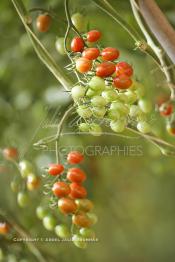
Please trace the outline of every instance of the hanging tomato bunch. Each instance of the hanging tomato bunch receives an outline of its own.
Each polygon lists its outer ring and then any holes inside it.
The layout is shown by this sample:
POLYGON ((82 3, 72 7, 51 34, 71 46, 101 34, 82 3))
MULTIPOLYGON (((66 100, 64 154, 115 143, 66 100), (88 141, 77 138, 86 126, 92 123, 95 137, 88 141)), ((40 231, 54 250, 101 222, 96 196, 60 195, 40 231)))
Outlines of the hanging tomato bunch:
POLYGON ((39 206, 36 211, 38 218, 42 219, 44 227, 48 230, 55 230, 56 235, 61 238, 72 238, 73 243, 80 248, 86 248, 88 239, 90 240, 95 238, 95 233, 90 227, 94 225, 97 221, 97 217, 92 211, 94 206, 92 202, 87 197, 87 191, 83 184, 87 177, 84 171, 75 165, 79 164, 83 161, 84 157, 80 152, 76 151, 71 151, 67 156, 67 161, 64 165, 60 164, 51 164, 47 170, 49 177, 55 177, 54 182, 51 187, 51 191, 54 196, 56 201, 59 214, 59 221, 60 219, 60 215, 64 217, 70 217, 70 222, 69 220, 70 227, 65 223, 57 224, 57 218, 49 212, 48 208, 43 206, 39 206))
POLYGON ((142 84, 135 80, 133 80, 133 75, 134 71, 132 66, 126 62, 118 60, 120 53, 118 49, 111 47, 101 48, 96 43, 101 37, 101 32, 97 30, 92 30, 81 37, 79 36, 74 37, 71 42, 71 49, 74 62, 75 68, 80 75, 81 79, 83 79, 80 84, 74 86, 71 91, 72 98, 77 106, 77 112, 83 121, 79 126, 79 129, 84 132, 88 132, 96 136, 101 135, 102 129, 98 122, 98 120, 104 119, 108 121, 110 128, 115 132, 123 132, 127 126, 134 123, 135 127, 142 133, 149 133, 151 130, 150 124, 148 123, 146 114, 150 112, 152 108, 151 103, 147 100, 143 98, 144 92, 144 88, 142 84), (96 45, 92 47, 88 47, 89 44, 94 44, 95 42, 96 45))

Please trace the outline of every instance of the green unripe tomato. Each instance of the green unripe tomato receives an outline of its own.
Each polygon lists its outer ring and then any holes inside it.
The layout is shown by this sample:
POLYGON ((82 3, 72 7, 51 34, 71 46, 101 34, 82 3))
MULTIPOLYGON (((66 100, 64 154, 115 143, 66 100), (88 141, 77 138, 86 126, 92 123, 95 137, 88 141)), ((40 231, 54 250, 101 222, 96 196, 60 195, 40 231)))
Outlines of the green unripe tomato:
POLYGON ((99 125, 95 123, 91 123, 90 126, 90 132, 89 130, 90 134, 91 134, 95 136, 100 136, 102 134, 102 130, 100 126, 101 125, 99 125))
POLYGON ((91 100, 92 105, 95 106, 100 107, 101 106, 105 106, 107 103, 105 99, 101 96, 94 96, 91 100))
POLYGON ((151 112, 152 108, 152 105, 150 101, 144 99, 140 99, 138 102, 138 104, 140 108, 144 113, 148 113, 151 112))
POLYGON ((44 217, 48 215, 48 211, 45 207, 39 206, 38 206, 36 210, 36 214, 39 219, 43 219, 44 217))
POLYGON ((88 132, 90 128, 89 124, 87 123, 81 123, 79 126, 79 130, 83 132, 88 132))
POLYGON ((106 112, 106 111, 105 107, 94 107, 92 108, 93 114, 96 118, 100 118, 104 117, 104 116, 106 112))
POLYGON ((23 192, 19 192, 17 196, 17 201, 19 206, 23 208, 27 206, 28 206, 29 202, 29 198, 27 193, 23 192))
POLYGON ((122 119, 120 119, 116 121, 111 121, 110 124, 111 129, 115 132, 119 133, 124 131, 126 126, 126 120, 122 119))
POLYGON ((16 193, 17 192, 19 191, 20 186, 18 182, 16 181, 11 181, 10 186, 11 190, 16 193))
POLYGON ((109 109, 111 110, 108 110, 107 118, 111 119, 112 120, 116 120, 120 118, 121 117, 121 113, 120 115, 119 111, 113 110, 109 109))
POLYGON ((127 96, 127 102, 128 104, 132 104, 137 101, 137 97, 136 93, 130 90, 129 89, 126 93, 125 91, 125 95, 127 96))
POLYGON ((145 89, 142 83, 135 81, 134 81, 132 86, 131 89, 134 90, 139 100, 145 93, 145 89))
POLYGON ((112 110, 120 113, 120 115, 127 115, 129 113, 129 109, 128 106, 124 105, 122 102, 116 101, 117 102, 112 102, 110 108, 112 110))
POLYGON ((24 161, 19 162, 19 167, 21 175, 23 178, 27 178, 28 175, 29 177, 30 173, 33 173, 34 171, 34 169, 31 163, 27 160, 22 160, 24 161))
POLYGON ((68 238, 72 235, 71 234, 68 228, 65 224, 59 224, 61 225, 57 225, 55 228, 55 232, 58 237, 63 238, 68 238))
POLYGON ((86 96, 90 98, 95 97, 93 96, 101 95, 101 91, 96 91, 90 88, 89 87, 87 93, 86 91, 86 96))
POLYGON ((136 117, 141 114, 141 110, 140 110, 139 106, 135 105, 131 105, 129 111, 130 109, 129 113, 130 117, 136 117))
POLYGON ((118 100, 122 102, 127 103, 128 101, 128 97, 124 94, 126 93, 118 93, 118 100))
POLYGON ((112 102, 117 100, 118 98, 117 92, 113 90, 106 90, 102 92, 102 96, 106 101, 107 103, 112 102))
POLYGON ((77 85, 78 86, 74 86, 71 90, 71 94, 74 101, 76 102, 83 97, 84 97, 85 93, 85 88, 81 86, 77 85))
POLYGON ((71 19, 73 24, 77 29, 80 33, 81 32, 86 31, 87 21, 85 17, 79 13, 76 13, 72 15, 71 19))
POLYGON ((75 234, 72 236, 72 240, 75 245, 76 246, 83 249, 87 248, 87 244, 84 239, 80 234, 75 234))
POLYGON ((55 47, 59 54, 63 55, 67 54, 66 53, 64 46, 64 37, 61 37, 57 38, 55 43, 55 47))
POLYGON ((150 132, 151 130, 151 128, 149 124, 145 121, 141 121, 137 123, 137 128, 140 132, 145 134, 150 132))
POLYGON ((103 91, 105 88, 105 83, 104 79, 101 78, 97 76, 94 76, 94 78, 93 76, 89 82, 89 86, 92 90, 99 91, 103 91))
POLYGON ((77 111, 78 115, 82 117, 83 118, 90 118, 92 115, 92 111, 91 110, 88 106, 84 105, 80 105, 77 109, 77 111))
POLYGON ((95 238, 95 233, 92 229, 88 228, 81 228, 80 230, 80 234, 84 237, 87 238, 95 238))
POLYGON ((52 215, 48 215, 44 217, 43 220, 43 224, 45 228, 49 231, 55 230, 54 229, 56 225, 56 220, 52 215))
POLYGON ((97 215, 95 213, 89 212, 88 211, 87 215, 90 219, 93 226, 94 225, 97 223, 98 219, 97 215))

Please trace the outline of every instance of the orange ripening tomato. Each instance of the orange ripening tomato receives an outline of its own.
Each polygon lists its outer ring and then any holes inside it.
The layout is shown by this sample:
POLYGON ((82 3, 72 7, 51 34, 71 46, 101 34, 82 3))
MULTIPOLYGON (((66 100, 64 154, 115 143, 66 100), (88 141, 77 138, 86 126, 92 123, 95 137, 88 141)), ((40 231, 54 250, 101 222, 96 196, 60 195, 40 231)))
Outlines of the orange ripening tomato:
POLYGON ((10 148, 4 148, 3 151, 3 155, 6 160, 17 160, 18 158, 18 153, 17 149, 13 147, 8 147, 10 148))
POLYGON ((80 57, 82 58, 77 59, 75 63, 76 63, 76 67, 77 71, 81 73, 85 73, 91 70, 92 66, 92 61, 86 58, 80 57))
POLYGON ((39 32, 47 32, 50 26, 51 22, 51 17, 47 14, 42 14, 43 15, 39 15, 37 18, 36 22, 36 26, 39 32))
POLYGON ((97 59, 100 54, 100 52, 98 48, 87 48, 83 51, 82 56, 82 57, 86 58, 90 60, 92 60, 97 59))
POLYGON ((115 65, 111 62, 102 62, 104 63, 99 63, 101 64, 97 65, 96 70, 96 75, 103 78, 103 77, 107 77, 112 75, 115 71, 115 65))
POLYGON ((60 210, 63 214, 68 214, 75 213, 77 209, 77 206, 74 200, 69 198, 64 197, 64 198, 59 199, 58 202, 58 206, 60 210))
POLYGON ((118 58, 119 56, 119 52, 116 48, 108 47, 106 48, 104 48, 101 53, 101 56, 103 60, 108 61, 112 61, 118 58))
POLYGON ((29 174, 28 178, 27 176, 27 189, 31 191, 37 189, 40 185, 40 178, 32 174, 29 174))
POLYGON ((92 224, 91 219, 86 215, 87 214, 83 212, 79 212, 79 213, 72 216, 72 223, 80 227, 87 228, 85 227, 90 227, 92 224))
POLYGON ((79 168, 70 168, 68 171, 67 175, 67 179, 72 182, 81 183, 86 180, 86 175, 83 170, 82 170, 79 168))
POLYGON ((75 199, 80 198, 85 198, 87 196, 87 192, 85 188, 79 184, 74 182, 70 184, 71 192, 70 191, 70 196, 75 199))
POLYGON ((124 75, 119 75, 119 76, 114 78, 113 81, 114 86, 119 89, 127 89, 132 85, 132 81, 128 76, 123 74, 124 75))
POLYGON ((5 235, 9 233, 10 227, 6 222, 0 222, 0 235, 5 235))
POLYGON ((71 46, 71 50, 74 52, 82 52, 84 48, 84 42, 82 38, 80 37, 75 37, 72 39, 71 46))
POLYGON ((87 35, 87 41, 90 42, 94 42, 98 41, 101 37, 101 32, 97 30, 92 30, 88 32, 87 35))
POLYGON ((69 195, 70 191, 71 191, 69 185, 67 183, 59 181, 60 182, 55 182, 52 188, 52 191, 55 196, 60 197, 64 197, 68 195, 69 195))
POLYGON ((133 75, 133 70, 132 66, 125 62, 120 62, 116 64, 116 76, 119 76, 124 74, 125 75, 129 76, 129 77, 133 75))
POLYGON ((69 164, 77 164, 83 161, 84 157, 83 154, 77 151, 73 151, 69 152, 69 153, 67 157, 67 160, 69 164))
POLYGON ((48 171, 49 174, 53 176, 56 176, 61 174, 64 170, 64 166, 61 164, 50 164, 48 171))

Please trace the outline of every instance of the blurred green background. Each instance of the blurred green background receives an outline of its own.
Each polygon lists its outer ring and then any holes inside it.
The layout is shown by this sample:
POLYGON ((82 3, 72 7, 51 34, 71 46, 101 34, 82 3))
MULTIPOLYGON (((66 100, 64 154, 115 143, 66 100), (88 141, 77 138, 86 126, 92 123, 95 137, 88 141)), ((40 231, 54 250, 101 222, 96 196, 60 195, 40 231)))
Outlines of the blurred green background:
MULTIPOLYGON (((99 243, 90 244, 86 250, 81 250, 68 243, 35 243, 43 254, 47 255, 47 261, 59 261, 63 262, 72 261, 99 261, 104 262, 108 261, 131 262, 173 262, 175 258, 175 187, 174 158, 162 156, 158 149, 143 139, 129 139, 112 136, 103 135, 99 137, 72 134, 63 136, 61 143, 62 147, 67 150, 67 146, 84 147, 86 158, 84 166, 89 178, 86 184, 90 198, 95 202, 95 211, 99 218, 98 224, 94 227, 99 243), (134 154, 126 153, 126 147, 134 149, 134 154), (111 146, 119 147, 117 152, 111 152, 111 146), (100 152, 95 150, 100 147, 100 152), (103 151, 106 146, 107 151, 103 151)), ((41 138, 54 133, 56 128, 48 128, 48 124, 58 123, 60 117, 70 102, 69 96, 37 57, 21 23, 10 1, 0 0, 0 33, 1 37, 0 46, 0 137, 1 148, 13 146, 18 148, 21 158, 27 158, 35 164, 40 176, 42 167, 55 160, 52 148, 48 150, 35 150, 33 144, 41 138)), ((144 83, 146 90, 146 95, 154 103, 158 95, 167 92, 164 78, 149 58, 134 49, 134 43, 124 30, 95 6, 93 2, 86 0, 72 0, 70 6, 71 14, 78 12, 85 14, 90 29, 98 28, 103 34, 102 42, 104 46, 112 46, 121 49, 121 58, 133 64, 136 77, 144 83), (155 74, 150 74, 153 68, 155 74)), ((35 209, 43 197, 42 192, 31 194, 30 208, 22 209, 17 206, 15 194, 11 192, 9 184, 13 177, 18 174, 13 165, 5 162, 1 155, 0 172, 0 208, 6 211, 17 221, 33 236, 56 236, 44 230, 41 222, 36 218, 35 209)), ((49 32, 45 34, 37 34, 56 60, 59 65, 64 66, 69 62, 67 57, 59 55, 55 48, 55 38, 64 36, 65 30, 65 20, 63 0, 33 1, 25 0, 24 2, 27 8, 38 7, 47 8, 51 6, 58 17, 58 20, 53 21, 49 32)), ((37 261, 28 249, 24 249, 24 243, 15 243, 2 237, 0 243, 6 256, 5 261, 11 262, 18 261, 37 261)), ((129 1, 110 0, 111 3, 128 22, 137 28, 130 7, 129 1)), ((175 5, 174 0, 159 0, 157 2, 171 22, 175 27, 175 5)), ((164 123, 155 111, 150 117, 153 125, 159 135, 173 143, 173 139, 166 135, 164 123)), ((69 126, 69 120, 63 132, 71 132, 78 128, 69 126)))

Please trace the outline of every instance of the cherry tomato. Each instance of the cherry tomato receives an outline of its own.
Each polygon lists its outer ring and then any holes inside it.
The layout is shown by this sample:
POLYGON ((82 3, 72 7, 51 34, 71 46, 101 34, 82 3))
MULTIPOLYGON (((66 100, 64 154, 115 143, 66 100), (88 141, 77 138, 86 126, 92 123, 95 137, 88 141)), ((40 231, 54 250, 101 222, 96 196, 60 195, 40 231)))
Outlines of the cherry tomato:
POLYGON ((133 68, 128 63, 124 62, 120 62, 116 64, 116 75, 119 76, 124 74, 130 77, 131 76, 133 75, 133 68))
POLYGON ((69 153, 67 157, 67 160, 69 164, 77 164, 83 161, 84 157, 80 152, 77 151, 73 151, 69 153))
POLYGON ((89 71, 90 70, 91 70, 92 65, 92 61, 86 58, 82 58, 84 57, 80 58, 76 60, 76 67, 77 71, 79 71, 81 73, 85 73, 89 71))
POLYGON ((64 166, 60 164, 50 164, 50 166, 48 170, 48 173, 53 176, 55 176, 61 174, 64 170, 64 166))
POLYGON ((35 176, 34 174, 30 174, 27 178, 27 189, 31 191, 37 189, 39 186, 40 185, 40 181, 39 177, 35 176))
POLYGON ((19 166, 20 172, 22 177, 25 178, 30 175, 30 174, 34 172, 34 169, 32 163, 27 160, 24 160, 19 162, 19 166))
POLYGON ((108 47, 104 49, 103 49, 101 53, 102 59, 106 61, 112 61, 118 58, 119 56, 119 52, 116 48, 108 47))
POLYGON ((25 207, 29 204, 29 197, 27 193, 23 192, 19 192, 17 196, 17 201, 20 207, 24 208, 25 207))
POLYGON ((166 128, 169 134, 174 136, 175 134, 175 121, 172 122, 167 124, 166 128))
POLYGON ((119 76, 114 78, 113 80, 114 86, 118 88, 119 89, 127 89, 132 85, 132 81, 128 76, 123 74, 124 75, 119 75, 119 76))
POLYGON ((70 170, 69 168, 67 175, 67 179, 72 182, 81 183, 86 179, 86 175, 83 170, 82 170, 78 168, 71 168, 70 170))
POLYGON ((69 198, 61 198, 60 200, 59 198, 58 205, 58 206, 60 210, 63 214, 66 214, 75 213, 76 209, 77 211, 77 206, 74 200, 69 198))
POLYGON ((173 110, 173 105, 170 103, 164 103, 159 107, 160 115, 165 116, 163 117, 170 116, 172 114, 173 110))
POLYGON ((54 184, 52 188, 52 191, 55 196, 59 197, 63 197, 67 196, 70 192, 71 191, 69 185, 67 183, 63 182, 58 182, 54 183, 54 184))
POLYGON ((83 210, 81 211, 87 212, 91 210, 92 210, 94 205, 93 205, 92 201, 91 201, 88 199, 76 199, 75 202, 77 205, 79 210, 83 210))
POLYGON ((45 228, 49 231, 55 230, 54 229, 56 225, 56 221, 55 217, 51 215, 48 215, 44 217, 43 220, 43 224, 45 228))
POLYGON ((71 191, 70 196, 73 198, 85 198, 87 196, 87 192, 85 188, 79 184, 74 182, 70 184, 71 191))
POLYGON ((98 65, 97 64, 96 71, 96 75, 100 77, 107 77, 112 75, 115 71, 115 65, 111 62, 104 62, 102 63, 98 65))
POLYGON ((44 217, 48 215, 48 211, 45 207, 41 206, 38 206, 36 210, 36 214, 38 218, 42 220, 44 217))
POLYGON ((9 233, 10 227, 6 222, 0 222, 0 235, 5 235, 9 233))
POLYGON ((59 224, 61 225, 57 225, 55 228, 55 232, 58 237, 63 238, 69 238, 71 235, 71 233, 68 227, 64 224, 59 224))
POLYGON ((86 30, 87 23, 87 19, 86 18, 83 14, 77 13, 76 13, 72 15, 71 19, 73 24, 77 29, 79 32, 82 32, 86 30))
POLYGON ((87 35, 87 41, 90 42, 94 42, 98 41, 101 37, 101 32, 97 30, 92 30, 88 32, 87 35))
POLYGON ((36 26, 39 32, 47 32, 50 26, 51 22, 51 17, 47 14, 42 14, 43 15, 39 15, 37 18, 36 22, 36 26))
POLYGON ((87 244, 83 236, 79 234, 74 234, 72 237, 72 241, 76 247, 83 249, 86 249, 87 248, 87 244))
POLYGON ((97 58, 100 54, 100 52, 98 48, 87 48, 83 51, 82 56, 82 57, 86 58, 90 60, 93 60, 97 58))
POLYGON ((72 39, 71 46, 71 50, 74 52, 82 52, 84 48, 84 42, 82 38, 80 37, 75 37, 72 39))
POLYGON ((11 147, 9 148, 5 148, 3 151, 3 155, 5 159, 10 160, 17 160, 18 158, 18 152, 16 148, 11 147))
POLYGON ((72 223, 80 227, 86 228, 91 226, 92 224, 91 219, 86 215, 87 214, 83 212, 79 212, 78 214, 72 216, 72 223))

